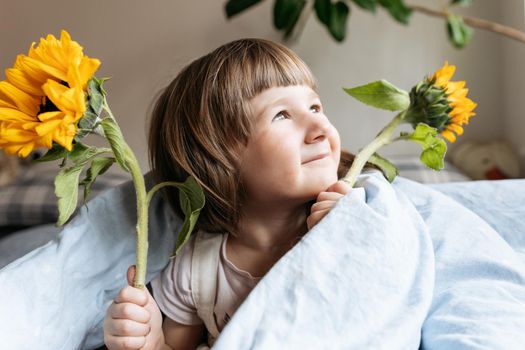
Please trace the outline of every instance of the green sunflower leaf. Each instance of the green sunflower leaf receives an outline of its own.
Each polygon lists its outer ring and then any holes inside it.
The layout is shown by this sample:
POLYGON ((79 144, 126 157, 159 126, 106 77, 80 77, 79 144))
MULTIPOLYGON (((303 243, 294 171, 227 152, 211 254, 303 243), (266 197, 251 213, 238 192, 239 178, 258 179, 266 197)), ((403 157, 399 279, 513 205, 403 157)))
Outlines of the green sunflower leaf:
POLYGON ((68 153, 68 158, 76 165, 83 165, 85 164, 95 157, 104 153, 110 153, 112 149, 106 148, 99 148, 85 145, 81 143, 75 143, 71 152, 68 153))
POLYGON ((433 128, 428 125, 423 123, 419 123, 413 133, 409 135, 406 135, 406 139, 420 144, 422 148, 422 152, 420 156, 422 163, 435 170, 442 170, 444 167, 444 158, 447 150, 447 146, 444 140, 437 136, 437 129, 433 128))
POLYGON ((95 182, 98 176, 104 174, 111 166, 115 162, 115 158, 109 157, 100 157, 92 160, 90 168, 87 171, 86 176, 80 183, 80 185, 84 186, 84 195, 83 202, 86 203, 90 193, 92 184, 95 182))
POLYGON ((378 0, 379 4, 389 12, 391 16, 399 22, 403 24, 408 24, 412 11, 411 9, 406 6, 402 0, 378 0))
POLYGON ((262 1, 260 0, 230 0, 226 3, 225 7, 225 11, 228 19, 239 13, 260 2, 262 1))
POLYGON ((94 132, 99 123, 100 120, 97 114, 90 108, 88 108, 80 120, 79 119, 78 128, 75 136, 75 140, 79 142, 86 136, 91 133, 94 132))
POLYGON ((52 148, 47 151, 43 156, 35 160, 37 162, 43 162, 52 161, 56 160, 61 159, 67 156, 68 150, 62 146, 54 142, 52 148))
POLYGON ((194 228, 201 211, 205 204, 205 196, 201 187, 193 177, 189 176, 184 183, 170 183, 170 186, 178 187, 179 191, 179 200, 180 206, 185 216, 184 222, 178 236, 174 256, 178 253, 182 247, 188 240, 194 228))
POLYGON ((368 105, 378 108, 393 111, 398 111, 407 109, 410 104, 410 98, 408 92, 398 88, 385 80, 381 80, 353 88, 344 88, 343 90, 351 96, 368 105))
POLYGON ((87 91, 88 95, 88 104, 91 109, 98 118, 102 112, 104 98, 104 91, 101 89, 102 85, 102 81, 93 76, 88 82, 88 87, 87 91))
POLYGON ((454 47, 459 48, 464 48, 470 41, 473 35, 473 30, 465 24, 462 18, 458 16, 452 14, 447 17, 447 32, 450 40, 454 47))
POLYGON ((62 169, 56 177, 54 182, 55 186, 55 193, 58 199, 58 203, 59 217, 57 222, 57 226, 63 226, 74 212, 77 206, 78 196, 79 177, 83 167, 83 163, 78 165, 75 165, 69 168, 62 169))
POLYGON ((126 144, 119 126, 112 118, 106 118, 101 121, 101 125, 103 129, 106 138, 110 144, 112 150, 117 162, 126 172, 130 172, 126 155, 126 144))
POLYGON ((395 178, 399 173, 398 169, 396 166, 386 159, 382 157, 379 154, 375 153, 368 159, 368 162, 378 167, 389 182, 393 182, 395 178))

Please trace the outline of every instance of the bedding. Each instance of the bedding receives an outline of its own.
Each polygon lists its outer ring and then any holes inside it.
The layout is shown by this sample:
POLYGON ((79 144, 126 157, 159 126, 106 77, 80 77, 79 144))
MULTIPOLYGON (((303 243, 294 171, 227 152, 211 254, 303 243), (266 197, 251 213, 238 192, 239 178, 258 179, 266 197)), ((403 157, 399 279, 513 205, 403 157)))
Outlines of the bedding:
MULTIPOLYGON (((214 349, 322 348, 433 349, 516 349, 525 343, 525 230, 525 180, 445 184, 426 186, 399 177, 391 186, 377 172, 360 176, 358 187, 344 197, 331 212, 270 270, 237 311, 218 339, 214 349)), ((134 260, 134 233, 135 213, 132 184, 127 183, 96 198, 52 241, 4 267, 0 272, 0 284, 5 292, 0 304, 0 326, 5 346, 16 349, 93 349, 102 344, 102 322, 106 308, 125 283, 125 271, 134 260)), ((150 244, 147 279, 149 280, 165 266, 172 251, 181 220, 173 215, 161 198, 156 195, 150 208, 150 244)))
MULTIPOLYGON (((4 227, 3 233, 9 233, 17 229, 24 228, 31 226, 56 222, 58 217, 57 200, 54 191, 54 179, 59 170, 57 164, 37 164, 39 163, 20 168, 20 175, 16 181, 8 186, 4 186, 0 187, 0 227, 4 227)), ((101 176, 93 183, 90 199, 95 197, 105 190, 113 187, 129 179, 126 174, 109 172, 101 176)), ((82 189, 80 189, 78 204, 81 205, 83 201, 82 189)))

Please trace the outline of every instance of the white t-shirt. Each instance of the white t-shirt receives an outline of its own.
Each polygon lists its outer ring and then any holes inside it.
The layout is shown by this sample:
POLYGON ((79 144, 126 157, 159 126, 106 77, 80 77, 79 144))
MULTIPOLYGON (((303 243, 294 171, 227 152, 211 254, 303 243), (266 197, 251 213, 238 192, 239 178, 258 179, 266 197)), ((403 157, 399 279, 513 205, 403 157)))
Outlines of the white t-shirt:
MULTIPOLYGON (((166 316, 179 323, 187 325, 195 325, 204 323, 198 316, 191 290, 191 266, 196 234, 193 234, 177 255, 151 283, 154 297, 160 309, 166 316)), ((222 330, 237 309, 261 278, 252 276, 249 272, 240 269, 227 259, 226 252, 226 244, 229 234, 223 234, 218 270, 217 283, 217 295, 214 310, 214 315, 218 331, 222 330)))

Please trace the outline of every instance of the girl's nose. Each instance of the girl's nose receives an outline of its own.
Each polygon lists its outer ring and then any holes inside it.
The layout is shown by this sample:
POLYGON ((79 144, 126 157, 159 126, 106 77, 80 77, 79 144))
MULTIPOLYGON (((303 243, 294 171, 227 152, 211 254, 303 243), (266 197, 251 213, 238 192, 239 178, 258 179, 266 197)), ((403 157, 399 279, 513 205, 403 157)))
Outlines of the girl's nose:
POLYGON ((305 142, 308 143, 314 143, 322 141, 326 139, 330 128, 330 124, 327 119, 322 116, 314 116, 316 115, 308 117, 308 128, 306 133, 305 142))

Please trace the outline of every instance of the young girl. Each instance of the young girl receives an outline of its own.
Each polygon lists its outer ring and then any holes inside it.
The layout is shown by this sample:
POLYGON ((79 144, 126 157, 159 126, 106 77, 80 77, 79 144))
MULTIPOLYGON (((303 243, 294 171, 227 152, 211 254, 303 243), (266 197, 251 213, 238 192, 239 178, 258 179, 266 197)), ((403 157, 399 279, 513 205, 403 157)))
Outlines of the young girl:
MULTIPOLYGON (((337 178, 350 161, 347 153, 341 161, 340 139, 337 131, 324 114, 313 76, 304 62, 293 52, 281 45, 261 39, 245 39, 229 43, 188 65, 162 93, 153 110, 149 136, 150 156, 154 176, 157 181, 183 181, 191 174, 205 190, 206 203, 197 223, 196 232, 178 254, 152 283, 154 299, 148 291, 129 287, 123 288, 108 310, 104 328, 105 342, 109 349, 194 349, 207 339, 210 346, 236 310, 266 272, 316 224, 320 221, 350 188, 337 178), (164 322, 159 308, 165 316, 164 322)), ((181 215, 177 190, 167 190, 164 194, 174 210, 181 215)), ((130 285, 135 273, 131 266, 127 275, 130 285)))

